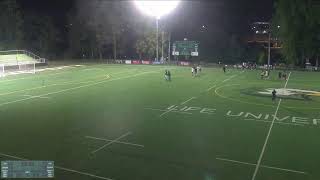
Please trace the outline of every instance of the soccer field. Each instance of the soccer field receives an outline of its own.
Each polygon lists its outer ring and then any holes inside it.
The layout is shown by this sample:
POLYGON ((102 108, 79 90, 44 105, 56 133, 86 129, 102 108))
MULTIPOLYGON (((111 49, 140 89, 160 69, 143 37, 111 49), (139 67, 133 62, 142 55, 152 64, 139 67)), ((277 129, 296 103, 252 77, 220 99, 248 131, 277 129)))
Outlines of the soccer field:
POLYGON ((0 160, 51 160, 55 162, 55 179, 64 180, 85 180, 89 179, 126 180, 269 180, 319 180, 320 144, 320 81, 318 73, 292 71, 287 80, 278 80, 277 71, 271 72, 271 77, 266 80, 259 79, 260 71, 250 70, 243 71, 230 69, 225 75, 220 68, 204 68, 198 77, 192 78, 190 67, 130 65, 114 65, 98 64, 79 66, 52 71, 43 71, 33 75, 24 75, 10 76, 0 79, 0 160), (173 81, 169 82, 164 80, 164 69, 170 69, 173 81), (270 89, 277 88, 279 98, 272 102, 270 89))

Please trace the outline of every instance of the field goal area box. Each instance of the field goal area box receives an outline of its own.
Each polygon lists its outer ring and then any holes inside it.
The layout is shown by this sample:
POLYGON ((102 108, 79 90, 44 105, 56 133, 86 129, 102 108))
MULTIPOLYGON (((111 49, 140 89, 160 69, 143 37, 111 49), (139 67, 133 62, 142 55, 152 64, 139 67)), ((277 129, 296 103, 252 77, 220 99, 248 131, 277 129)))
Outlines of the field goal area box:
POLYGON ((175 56, 199 56, 198 47, 199 49, 199 42, 194 41, 190 41, 184 40, 186 41, 177 41, 173 43, 172 48, 172 55, 175 56))

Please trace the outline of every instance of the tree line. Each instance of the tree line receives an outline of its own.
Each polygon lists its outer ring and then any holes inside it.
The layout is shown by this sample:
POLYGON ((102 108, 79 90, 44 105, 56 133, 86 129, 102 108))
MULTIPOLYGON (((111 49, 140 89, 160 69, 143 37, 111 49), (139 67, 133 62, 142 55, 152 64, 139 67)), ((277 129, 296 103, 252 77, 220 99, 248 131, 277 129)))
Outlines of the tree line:
MULTIPOLYGON (((156 51, 156 35, 155 20, 142 15, 126 1, 77 0, 74 5, 67 13, 63 25, 49 15, 43 15, 31 10, 22 9, 16 0, 2 0, 0 4, 0 50, 19 49, 27 49, 50 59, 82 59, 121 59, 125 58, 148 59, 154 59, 156 51)), ((301 65, 308 61, 315 63, 319 59, 320 51, 320 37, 319 33, 320 15, 319 4, 312 0, 277 0, 272 21, 272 28, 282 27, 277 31, 273 31, 273 35, 279 38, 283 45, 279 57, 284 63, 301 65)), ((189 29, 194 33, 190 38, 200 42, 200 56, 193 59, 214 62, 236 63, 243 61, 266 63, 267 55, 265 48, 258 45, 250 47, 243 39, 243 33, 216 27, 205 29, 189 29)), ((168 42, 171 34, 171 43, 175 40, 182 40, 179 32, 171 30, 185 19, 176 16, 176 23, 172 20, 160 21, 159 46, 160 57, 163 48, 164 57, 168 57, 168 42)))

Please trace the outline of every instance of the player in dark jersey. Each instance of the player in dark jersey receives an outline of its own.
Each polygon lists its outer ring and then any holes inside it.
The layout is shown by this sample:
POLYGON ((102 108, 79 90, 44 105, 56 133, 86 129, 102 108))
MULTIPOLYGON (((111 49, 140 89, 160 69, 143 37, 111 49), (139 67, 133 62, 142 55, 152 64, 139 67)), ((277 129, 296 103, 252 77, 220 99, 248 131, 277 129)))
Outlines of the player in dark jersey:
POLYGON ((278 74, 278 78, 281 79, 282 79, 282 72, 279 72, 278 74))
POLYGON ((287 74, 285 73, 283 73, 283 76, 284 80, 287 80, 287 74))
POLYGON ((168 70, 165 70, 165 75, 164 76, 166 81, 170 80, 169 79, 168 74, 168 70))
POLYGON ((171 72, 169 70, 167 71, 168 81, 171 81, 171 72))
POLYGON ((273 102, 276 98, 276 93, 277 93, 275 89, 272 91, 272 100, 273 102))
POLYGON ((223 68, 223 72, 226 73, 226 66, 224 64, 223 68))

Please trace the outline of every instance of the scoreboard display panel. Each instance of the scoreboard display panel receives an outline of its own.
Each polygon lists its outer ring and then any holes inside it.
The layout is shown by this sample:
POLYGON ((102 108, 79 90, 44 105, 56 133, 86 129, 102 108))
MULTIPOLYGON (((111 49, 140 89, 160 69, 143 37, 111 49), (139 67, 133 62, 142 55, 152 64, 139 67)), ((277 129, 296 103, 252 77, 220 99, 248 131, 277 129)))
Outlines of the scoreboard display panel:
POLYGON ((199 56, 199 42, 194 41, 190 41, 184 40, 186 41, 177 41, 173 43, 172 48, 172 55, 177 56, 182 56, 180 55, 187 56, 199 56))
POLYGON ((1 164, 1 178, 5 178, 3 179, 10 178, 53 178, 54 176, 54 162, 52 161, 2 161, 1 164))

